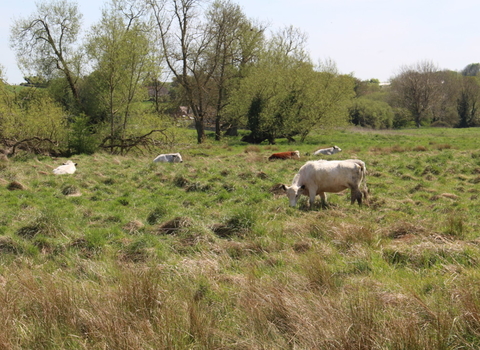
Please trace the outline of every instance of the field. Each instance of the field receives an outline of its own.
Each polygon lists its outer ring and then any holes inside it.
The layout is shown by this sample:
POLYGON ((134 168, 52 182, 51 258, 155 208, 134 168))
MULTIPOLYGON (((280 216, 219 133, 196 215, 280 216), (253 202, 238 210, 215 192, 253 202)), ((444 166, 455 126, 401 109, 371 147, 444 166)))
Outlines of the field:
POLYGON ((372 349, 480 349, 480 228, 478 218, 480 210, 480 138, 478 129, 429 129, 390 131, 347 129, 309 137, 304 144, 247 145, 236 140, 189 144, 147 155, 113 156, 102 154, 71 157, 78 165, 75 175, 54 176, 51 170, 66 160, 24 154, 0 163, 0 349, 372 349), (348 192, 328 195, 329 207, 310 210, 305 196, 296 208, 289 207, 287 198, 277 189, 280 183, 290 184, 296 172, 317 148, 337 145, 344 151, 328 159, 360 158, 367 163, 369 196, 365 206, 351 205, 348 192), (151 161, 158 153, 182 152, 183 164, 156 164, 151 161), (302 159, 267 162, 270 153, 299 149, 302 159))

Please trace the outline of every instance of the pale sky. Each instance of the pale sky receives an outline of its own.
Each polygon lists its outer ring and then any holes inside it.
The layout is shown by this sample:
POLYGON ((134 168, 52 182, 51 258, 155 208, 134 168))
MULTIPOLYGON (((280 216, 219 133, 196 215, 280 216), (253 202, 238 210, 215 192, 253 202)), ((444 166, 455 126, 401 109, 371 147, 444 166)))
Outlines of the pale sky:
MULTIPOLYGON (((329 60, 335 62, 340 73, 350 74, 362 80, 374 78, 384 82, 396 75, 402 66, 408 66, 423 61, 433 62, 438 68, 459 71, 469 64, 480 62, 480 1, 475 0, 294 0, 230 0, 240 5, 248 18, 269 24, 269 29, 275 31, 291 25, 308 34, 308 49, 314 62, 329 60)), ((5 69, 5 75, 9 83, 16 84, 23 82, 23 75, 17 67, 15 56, 9 46, 10 29, 14 19, 25 18, 36 11, 35 0, 0 0, 0 63, 5 69)), ((97 0, 78 0, 79 9, 83 15, 84 31, 99 20, 104 2, 97 0)))

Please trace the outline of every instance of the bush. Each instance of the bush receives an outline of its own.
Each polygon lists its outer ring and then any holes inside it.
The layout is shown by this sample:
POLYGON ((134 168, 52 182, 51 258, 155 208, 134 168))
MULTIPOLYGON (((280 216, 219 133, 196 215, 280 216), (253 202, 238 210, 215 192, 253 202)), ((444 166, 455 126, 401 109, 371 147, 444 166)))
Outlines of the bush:
POLYGON ((35 153, 46 153, 55 154, 60 146, 61 149, 66 138, 65 117, 65 111, 47 95, 42 89, 24 88, 15 96, 11 95, 6 96, 5 99, 10 99, 7 104, 0 105, 0 136, 6 141, 12 144, 16 144, 35 153))
POLYGON ((358 98, 349 109, 350 119, 353 124, 358 126, 369 127, 375 129, 380 129, 391 128, 393 125, 394 114, 390 106, 386 102, 372 100, 365 98, 358 98))
POLYGON ((81 116, 73 117, 70 122, 69 128, 68 139, 68 149, 70 153, 75 154, 92 154, 96 151, 98 147, 98 143, 95 137, 93 127, 89 123, 89 118, 83 115, 81 116))
POLYGON ((393 109, 394 115, 393 124, 393 128, 397 129, 402 128, 404 128, 410 125, 413 126, 413 119, 409 111, 404 108, 395 108, 393 109))

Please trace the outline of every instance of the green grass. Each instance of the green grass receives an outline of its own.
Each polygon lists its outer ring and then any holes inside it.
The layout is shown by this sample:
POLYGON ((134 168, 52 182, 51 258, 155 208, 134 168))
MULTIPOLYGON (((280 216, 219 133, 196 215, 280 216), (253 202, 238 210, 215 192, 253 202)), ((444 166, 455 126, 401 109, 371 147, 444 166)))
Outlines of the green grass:
POLYGON ((174 150, 182 153, 184 164, 153 164, 154 154, 121 157, 104 154, 74 156, 78 166, 75 175, 54 176, 51 171, 64 160, 22 154, 8 161, 0 161, 0 321, 0 348, 9 349, 317 349, 472 349, 480 347, 479 224, 480 143, 477 129, 430 129, 391 131, 348 129, 310 136, 304 144, 289 144, 283 139, 275 145, 248 145, 234 139, 200 145, 183 143, 174 150), (365 206, 350 205, 347 192, 328 195, 329 207, 309 210, 307 197, 291 209, 285 196, 276 190, 278 184, 291 182, 296 172, 317 148, 339 145, 343 151, 333 157, 337 159, 359 158, 367 163, 369 198, 365 206), (300 150, 301 160, 266 161, 271 152, 300 150))

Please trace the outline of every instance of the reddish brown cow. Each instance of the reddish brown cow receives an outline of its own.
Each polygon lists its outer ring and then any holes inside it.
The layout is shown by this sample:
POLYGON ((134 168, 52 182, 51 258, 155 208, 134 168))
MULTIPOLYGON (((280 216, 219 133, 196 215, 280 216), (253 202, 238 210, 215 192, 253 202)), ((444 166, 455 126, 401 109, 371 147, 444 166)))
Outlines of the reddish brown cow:
POLYGON ((299 159, 300 157, 300 152, 298 151, 286 151, 288 152, 284 152, 276 153, 272 154, 268 159, 270 160, 281 159, 299 159))

